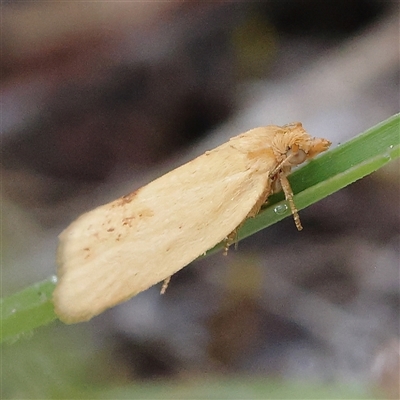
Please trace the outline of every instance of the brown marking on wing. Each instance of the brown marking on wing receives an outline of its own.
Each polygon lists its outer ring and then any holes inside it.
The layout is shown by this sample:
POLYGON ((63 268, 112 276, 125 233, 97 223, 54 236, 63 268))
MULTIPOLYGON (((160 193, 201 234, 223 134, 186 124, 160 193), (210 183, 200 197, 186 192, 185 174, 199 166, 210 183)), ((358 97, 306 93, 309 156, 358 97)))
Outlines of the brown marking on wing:
POLYGON ((123 226, 127 226, 132 227, 132 221, 137 217, 133 216, 131 217, 127 217, 122 219, 122 224, 123 226))
POLYGON ((136 220, 152 217, 154 214, 153 210, 144 208, 135 214, 131 216, 123 218, 122 221, 122 225, 132 227, 133 221, 136 220))
POLYGON ((135 191, 123 196, 112 203, 112 207, 122 207, 131 202, 136 196, 140 190, 141 189, 139 189, 135 191))
POLYGON ((86 247, 83 249, 85 253, 84 256, 84 258, 85 260, 89 258, 91 256, 91 252, 89 247, 86 247))

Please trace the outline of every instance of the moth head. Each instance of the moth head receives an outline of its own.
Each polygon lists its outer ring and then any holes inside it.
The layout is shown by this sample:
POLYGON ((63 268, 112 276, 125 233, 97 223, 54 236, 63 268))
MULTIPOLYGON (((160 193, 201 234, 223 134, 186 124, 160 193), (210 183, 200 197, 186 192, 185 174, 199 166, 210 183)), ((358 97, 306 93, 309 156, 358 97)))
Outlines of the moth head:
POLYGON ((287 160, 289 164, 295 166, 300 164, 306 161, 308 154, 296 144, 294 144, 294 145, 288 148, 286 152, 287 160))
POLYGON ((280 134, 275 136, 272 146, 276 157, 279 162, 289 167, 296 166, 328 149, 331 143, 331 142, 325 139, 311 137, 304 129, 301 123, 297 122, 298 123, 293 123, 283 126, 280 134))

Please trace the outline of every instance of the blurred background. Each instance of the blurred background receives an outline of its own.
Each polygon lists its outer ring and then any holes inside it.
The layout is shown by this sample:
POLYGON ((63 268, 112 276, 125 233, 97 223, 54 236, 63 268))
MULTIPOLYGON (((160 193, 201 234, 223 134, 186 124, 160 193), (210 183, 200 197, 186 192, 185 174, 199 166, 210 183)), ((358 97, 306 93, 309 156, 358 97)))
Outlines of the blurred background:
MULTIPOLYGON (((358 0, 291 0, 248 2, 22 2, 2 1, 1 115, 2 297, 55 274, 57 235, 81 213, 132 191, 173 168, 240 133, 258 126, 301 121, 309 134, 330 139, 334 147, 399 111, 399 3, 395 1, 358 0)), ((2 348, 2 399, 78 398, 124 398, 116 388, 133 387, 138 398, 202 398, 196 389, 175 393, 178 388, 213 384, 215 398, 261 398, 249 381, 271 385, 264 398, 293 398, 301 393, 297 387, 332 386, 331 398, 399 398, 399 163, 387 167, 299 213, 305 229, 299 234, 290 218, 239 243, 238 251, 231 251, 226 258, 220 253, 196 262, 173 276, 166 295, 159 296, 160 286, 152 288, 87 323, 71 326, 56 322, 2 348), (160 383, 167 384, 170 391, 152 392, 160 383), (221 391, 235 382, 235 394, 221 391)))

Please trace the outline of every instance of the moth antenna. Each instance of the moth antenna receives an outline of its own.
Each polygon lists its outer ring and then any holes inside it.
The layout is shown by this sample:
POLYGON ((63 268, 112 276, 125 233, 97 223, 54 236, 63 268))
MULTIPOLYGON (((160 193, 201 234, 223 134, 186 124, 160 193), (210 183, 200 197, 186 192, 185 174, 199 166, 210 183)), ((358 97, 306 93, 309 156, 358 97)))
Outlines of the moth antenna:
POLYGON ((285 197, 289 204, 294 220, 296 227, 300 232, 303 228, 301 224, 300 218, 293 199, 293 192, 291 188, 290 184, 286 176, 282 173, 279 175, 280 179, 281 185, 285 195, 285 197))
MULTIPOLYGON (((284 160, 279 163, 277 167, 269 173, 270 178, 271 177, 277 174, 292 156, 289 156, 284 159, 284 160)), ((289 186, 290 188, 290 185, 289 186)))
POLYGON ((161 295, 165 294, 166 291, 170 282, 171 278, 171 276, 170 276, 164 280, 160 292, 161 295))

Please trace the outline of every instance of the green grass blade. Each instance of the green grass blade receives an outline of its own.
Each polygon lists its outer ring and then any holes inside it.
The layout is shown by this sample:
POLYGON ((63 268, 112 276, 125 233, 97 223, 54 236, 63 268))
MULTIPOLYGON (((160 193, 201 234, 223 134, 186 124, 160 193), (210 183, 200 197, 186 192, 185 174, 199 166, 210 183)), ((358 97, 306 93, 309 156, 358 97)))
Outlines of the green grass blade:
MULTIPOLYGON (((294 199, 296 207, 300 210, 341 189, 361 178, 377 170, 396 158, 400 157, 400 114, 396 114, 351 140, 329 151, 293 173, 290 177, 292 188, 295 194, 294 199)), ((1 336, 0 341, 14 339, 25 333, 50 322, 56 318, 51 300, 51 296, 55 285, 54 279, 50 278, 0 301, 1 313, 1 336)), ((239 232, 239 240, 247 237, 269 226, 290 215, 290 210, 281 193, 270 197, 268 206, 263 209, 256 218, 248 220, 239 232)), ((207 253, 209 254, 221 248, 221 243, 207 253)))
POLYGON ((35 284, 19 292, 0 300, 1 319, 0 342, 7 341, 11 342, 17 340, 21 335, 29 333, 34 329, 49 323, 57 318, 53 310, 52 295, 55 285, 55 278, 50 278, 46 280, 35 284))

